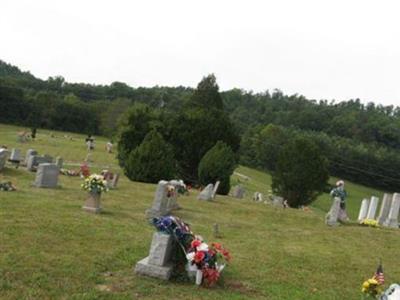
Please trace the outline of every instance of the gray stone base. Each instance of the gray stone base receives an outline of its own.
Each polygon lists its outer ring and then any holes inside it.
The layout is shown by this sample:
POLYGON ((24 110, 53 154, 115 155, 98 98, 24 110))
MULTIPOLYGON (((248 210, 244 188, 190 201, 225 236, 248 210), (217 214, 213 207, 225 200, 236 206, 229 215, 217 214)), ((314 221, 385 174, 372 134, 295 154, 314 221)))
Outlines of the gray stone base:
POLYGON ((165 280, 169 280, 171 276, 173 268, 172 264, 168 264, 165 266, 159 266, 153 265, 148 263, 148 257, 146 257, 138 262, 135 267, 134 271, 136 274, 148 276, 165 280))
POLYGON ((93 207, 83 206, 82 209, 88 212, 97 214, 101 212, 102 208, 100 207, 97 208, 93 207))
POLYGON ((390 220, 387 220, 386 226, 388 227, 395 228, 399 228, 399 224, 398 220, 388 219, 390 220))

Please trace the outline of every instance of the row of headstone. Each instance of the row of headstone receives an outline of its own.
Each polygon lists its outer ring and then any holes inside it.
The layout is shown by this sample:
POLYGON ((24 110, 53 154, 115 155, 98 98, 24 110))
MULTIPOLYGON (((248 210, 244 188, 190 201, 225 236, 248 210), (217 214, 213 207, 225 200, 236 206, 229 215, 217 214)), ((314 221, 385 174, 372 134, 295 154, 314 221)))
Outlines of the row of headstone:
MULTIPOLYGON (((382 202, 380 209, 379 214, 376 220, 381 225, 389 227, 398 228, 399 226, 399 220, 398 220, 400 209, 400 194, 396 193, 392 195, 385 193, 382 202)), ((379 198, 372 196, 370 200, 368 199, 362 199, 361 205, 358 217, 358 221, 361 221, 365 219, 375 219, 376 212, 378 207, 379 198)))
POLYGON ((5 167, 6 162, 9 155, 9 153, 6 149, 2 148, 0 150, 0 171, 2 171, 5 167))
POLYGON ((153 202, 151 209, 146 210, 146 214, 148 218, 160 217, 168 215, 173 210, 180 208, 177 202, 177 193, 174 185, 167 181, 162 180, 158 183, 153 202))

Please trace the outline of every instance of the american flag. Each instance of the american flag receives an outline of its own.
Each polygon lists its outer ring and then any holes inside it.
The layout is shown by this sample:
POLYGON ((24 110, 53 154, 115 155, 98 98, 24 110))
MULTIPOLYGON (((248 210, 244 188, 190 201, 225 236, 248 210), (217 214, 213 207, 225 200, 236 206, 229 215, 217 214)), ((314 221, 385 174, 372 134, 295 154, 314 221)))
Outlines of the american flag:
POLYGON ((376 273, 375 271, 374 277, 378 282, 381 285, 385 284, 384 283, 384 276, 382 264, 380 263, 378 267, 376 273))

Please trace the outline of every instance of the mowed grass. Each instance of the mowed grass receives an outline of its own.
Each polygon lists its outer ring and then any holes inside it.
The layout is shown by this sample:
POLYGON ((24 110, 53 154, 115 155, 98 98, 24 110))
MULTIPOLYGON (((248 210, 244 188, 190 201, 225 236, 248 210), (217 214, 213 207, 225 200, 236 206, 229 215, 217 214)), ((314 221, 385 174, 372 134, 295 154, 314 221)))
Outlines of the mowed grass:
MULTIPOLYGON (((247 189, 247 196, 241 200, 219 195, 214 202, 196 201, 197 191, 178 199, 182 209, 175 214, 190 224, 194 232, 202 235, 208 242, 221 241, 231 252, 233 259, 230 265, 224 270, 223 279, 216 287, 209 289, 199 288, 189 283, 173 281, 167 282, 135 275, 132 270, 137 261, 148 255, 153 229, 147 222, 144 211, 151 206, 156 185, 133 182, 122 176, 117 189, 102 195, 104 212, 99 215, 89 214, 80 209, 87 195, 80 188, 81 178, 59 176, 59 189, 40 189, 30 186, 36 174, 28 172, 23 168, 15 169, 9 166, 0 176, 0 180, 11 180, 19 187, 17 192, 0 192, 0 299, 7 299, 360 299, 360 286, 362 281, 373 274, 379 257, 383 259, 387 283, 400 281, 398 254, 400 246, 400 231, 383 228, 369 228, 352 225, 330 228, 324 225, 324 214, 329 206, 329 197, 323 194, 308 212, 295 209, 279 209, 262 203, 254 203, 250 200, 254 190, 267 194, 271 180, 268 174, 242 167, 236 171, 251 178, 246 181, 241 177, 240 181, 247 189), (218 223, 223 237, 216 240, 212 234, 213 223, 218 223)), ((63 137, 64 133, 54 132, 55 138, 50 138, 50 131, 40 130, 36 141, 23 144, 16 144, 16 132, 22 128, 0 125, 0 143, 24 150, 34 148, 41 154, 60 155, 68 162, 79 163, 87 156, 83 135, 72 134, 72 141, 63 137)), ((348 183, 349 201, 349 213, 353 220, 357 217, 359 204, 363 197, 374 195, 381 196, 382 192, 348 183)), ((95 171, 99 171, 101 166, 110 166, 114 171, 118 171, 115 155, 106 153, 104 149, 105 139, 96 138, 96 148, 92 156, 95 171)), ((234 175, 231 182, 236 183, 239 176, 234 175)))

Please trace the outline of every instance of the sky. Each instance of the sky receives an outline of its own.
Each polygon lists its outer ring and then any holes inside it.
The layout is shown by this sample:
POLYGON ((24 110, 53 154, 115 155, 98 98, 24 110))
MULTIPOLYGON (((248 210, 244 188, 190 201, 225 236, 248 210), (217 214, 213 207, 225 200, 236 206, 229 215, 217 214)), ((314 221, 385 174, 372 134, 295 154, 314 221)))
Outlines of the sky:
POLYGON ((68 82, 104 84, 121 81, 133 86, 196 86, 203 76, 213 72, 216 76, 221 90, 237 88, 255 92, 278 89, 287 94, 300 94, 312 99, 323 99, 340 101, 359 98, 365 103, 370 101, 387 105, 400 105, 400 1, 396 0, 300 0, 249 0, 245 1, 227 0, 141 0, 113 0, 108 1, 96 0, 0 0, 0 59, 12 64, 43 79, 61 74, 68 82))

